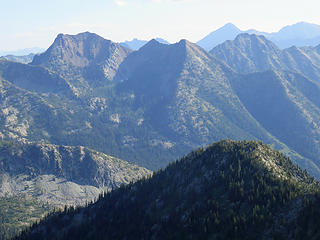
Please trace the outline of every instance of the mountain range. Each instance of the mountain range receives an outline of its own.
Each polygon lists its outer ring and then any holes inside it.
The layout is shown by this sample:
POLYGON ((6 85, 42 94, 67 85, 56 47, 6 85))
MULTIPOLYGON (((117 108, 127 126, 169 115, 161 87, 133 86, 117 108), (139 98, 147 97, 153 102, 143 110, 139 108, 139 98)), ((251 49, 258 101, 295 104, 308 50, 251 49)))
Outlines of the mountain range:
POLYGON ((0 57, 0 59, 4 59, 15 62, 23 63, 27 64, 31 62, 32 62, 33 58, 36 55, 33 53, 29 53, 31 54, 21 56, 11 55, 7 55, 0 57))
POLYGON ((37 47, 32 47, 34 48, 28 48, 16 50, 8 51, 2 51, 1 49, 0 53, 0 57, 3 56, 11 55, 18 56, 25 56, 31 54, 37 54, 42 52, 46 50, 45 49, 37 47))
MULTIPOLYGON (((59 34, 48 50, 35 56, 30 64, 19 63, 4 58, 0 59, 0 139, 10 142, 0 153, 0 159, 5 159, 0 170, 4 192, 10 195, 0 198, 0 206, 7 206, 10 198, 17 208, 29 210, 34 209, 37 213, 33 219, 37 219, 55 205, 83 204, 103 190, 117 187, 151 174, 151 170, 158 170, 194 149, 227 138, 237 140, 260 140, 281 151, 315 178, 320 179, 320 126, 320 103, 319 46, 293 47, 282 50, 264 36, 244 33, 231 40, 218 45, 209 52, 186 39, 173 44, 163 44, 154 39, 135 51, 92 33, 86 32, 75 35, 59 34), (14 159, 22 164, 8 165, 7 159, 14 159), (35 199, 43 201, 36 208, 31 204, 35 199), (63 193, 64 189, 72 195, 72 201, 63 193), (25 186, 20 188, 6 186, 25 186), (33 192, 35 188, 42 191, 33 192)), ((310 177, 283 160, 302 182, 311 182, 310 177)), ((274 171, 282 171, 272 156, 270 165, 275 167, 274 171)), ((22 217, 12 214, 8 221, 12 223, 22 217)), ((267 148, 254 142, 249 148, 267 148)), ((304 196, 301 192, 294 190, 295 195, 304 196)), ((31 221, 23 220, 19 226, 31 221)), ((278 154, 265 150, 273 156, 278 154)), ((286 169, 285 177, 291 175, 286 169)), ((228 142, 228 146, 239 146, 228 142)))
POLYGON ((236 142, 228 140, 213 144, 206 148, 195 151, 178 161, 170 165, 164 170, 158 172, 151 178, 145 179, 118 189, 102 197, 95 203, 85 208, 71 209, 56 213, 29 229, 16 239, 155 239, 317 239, 320 232, 316 230, 317 216, 311 212, 319 208, 315 205, 319 200, 319 183, 295 165, 282 154, 259 142, 236 142), (306 225, 312 222, 316 225, 306 225))
MULTIPOLYGON (((4 138, 26 139, 32 141, 44 140, 57 145, 80 145, 90 147, 152 169, 163 167, 169 162, 197 147, 223 138, 244 139, 260 139, 290 154, 303 167, 319 177, 318 141, 319 137, 317 124, 319 115, 317 68, 317 62, 308 63, 298 55, 290 56, 296 60, 289 64, 284 59, 279 61, 296 68, 274 68, 274 64, 269 68, 276 72, 272 76, 269 72, 261 73, 267 82, 270 77, 275 79, 266 94, 274 93, 274 86, 278 89, 279 93, 291 91, 287 96, 280 95, 277 103, 280 114, 290 102, 290 114, 296 116, 289 125, 276 111, 270 118, 278 117, 277 121, 267 124, 265 116, 261 116, 253 111, 276 103, 265 100, 264 105, 249 106, 242 92, 248 88, 237 84, 246 82, 240 79, 255 78, 254 71, 267 70, 255 66, 265 66, 263 53, 271 55, 282 51, 266 39, 253 35, 239 35, 239 41, 234 41, 228 53, 229 47, 223 48, 224 54, 232 57, 239 47, 245 52, 229 62, 215 51, 209 53, 187 40, 183 40, 175 44, 168 45, 152 40, 140 49, 133 52, 117 44, 90 33, 82 33, 77 35, 59 35, 49 49, 42 54, 36 56, 29 65, 2 61, 2 88, 5 99, 2 103, 4 127, 1 132, 4 138), (252 60, 255 64, 251 71, 241 72, 235 65, 240 63, 245 54, 255 56, 252 60), (311 67, 313 71, 303 72, 301 61, 311 67), (243 77, 243 73, 251 74, 243 77)), ((315 47, 313 54, 316 60, 317 51, 315 47)))
MULTIPOLYGON (((148 42, 147 40, 140 40, 136 38, 135 38, 130 41, 125 41, 120 43, 120 45, 128 48, 132 50, 138 50, 148 42)), ((170 44, 169 42, 161 38, 155 38, 155 40, 161 43, 166 44, 170 44)))
POLYGON ((315 46, 320 44, 320 25, 303 22, 300 22, 295 24, 283 27, 278 32, 274 32, 270 33, 258 31, 253 29, 243 31, 238 28, 233 24, 229 23, 218 29, 212 32, 197 42, 198 45, 205 49, 209 51, 219 44, 223 43, 225 41, 230 40, 234 40, 236 36, 242 33, 254 34, 259 35, 264 35, 268 39, 274 42, 279 48, 283 49, 288 48, 294 46, 298 47, 307 46, 315 46))

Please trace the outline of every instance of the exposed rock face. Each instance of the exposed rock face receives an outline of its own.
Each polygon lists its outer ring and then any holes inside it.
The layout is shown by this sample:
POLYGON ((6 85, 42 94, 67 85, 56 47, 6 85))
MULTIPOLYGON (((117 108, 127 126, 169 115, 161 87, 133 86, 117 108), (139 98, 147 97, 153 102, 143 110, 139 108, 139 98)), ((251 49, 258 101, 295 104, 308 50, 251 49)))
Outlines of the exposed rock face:
POLYGON ((104 85, 111 81, 116 73, 119 66, 124 59, 124 58, 132 51, 118 44, 105 39, 93 33, 86 32, 75 35, 67 35, 59 34, 54 42, 46 52, 35 56, 31 64, 45 67, 59 74, 70 82, 75 87, 73 88, 85 89, 91 86, 99 86, 104 85))
POLYGON ((67 204, 76 205, 83 204, 87 201, 95 199, 101 191, 108 191, 121 185, 130 183, 150 174, 150 171, 140 167, 132 165, 119 159, 82 147, 59 146, 50 144, 19 144, 3 143, 0 148, 0 168, 1 178, 0 197, 9 197, 21 194, 27 194, 35 197, 42 202, 47 202, 53 205, 62 205, 67 204))
POLYGON ((237 36, 234 41, 227 41, 217 46, 209 52, 213 55, 226 63, 239 73, 246 73, 259 72, 273 69, 291 71, 298 73, 320 83, 320 55, 316 47, 304 47, 298 48, 293 46, 287 49, 281 50, 273 43, 265 38, 264 36, 260 36, 253 34, 248 34, 244 33, 237 36))
POLYGON ((62 208, 67 205, 70 206, 76 206, 85 205, 92 201, 95 201, 102 192, 107 192, 126 184, 137 181, 138 179, 149 176, 152 172, 144 168, 136 166, 124 161, 84 147, 61 146, 41 143, 36 144, 30 143, 24 143, 0 142, 0 208, 5 211, 0 211, 0 239, 7 237, 13 237, 16 233, 43 217, 54 209, 62 208))

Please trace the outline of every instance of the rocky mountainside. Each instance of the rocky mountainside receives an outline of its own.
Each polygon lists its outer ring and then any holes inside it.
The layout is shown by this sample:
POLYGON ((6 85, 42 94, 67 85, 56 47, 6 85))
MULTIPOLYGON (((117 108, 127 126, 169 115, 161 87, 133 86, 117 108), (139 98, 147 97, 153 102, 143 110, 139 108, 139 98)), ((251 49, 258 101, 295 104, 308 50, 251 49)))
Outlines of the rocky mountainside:
POLYGON ((265 38, 264 36, 244 33, 239 35, 232 41, 227 41, 219 45, 210 51, 212 55, 226 63, 238 72, 243 73, 250 73, 252 72, 269 70, 270 68, 274 68, 278 69, 285 68, 284 64, 281 61, 281 50, 273 43, 265 38))
POLYGON ((0 142, 0 205, 8 202, 7 207, 8 211, 0 214, 0 229, 6 229, 6 233, 13 232, 22 227, 26 224, 40 218, 46 212, 54 207, 62 207, 66 205, 82 205, 97 198, 100 193, 104 191, 106 192, 116 188, 123 184, 128 184, 151 174, 149 170, 130 164, 124 161, 84 147, 59 146, 57 145, 38 143, 39 144, 27 143, 0 142), (16 211, 23 212, 25 215, 20 218, 16 219, 16 211), (35 215, 31 218, 27 218, 28 214, 35 215), (24 209, 23 204, 30 205, 24 209), (22 206, 15 206, 20 203, 22 206), (38 204, 39 207, 34 207, 38 204))
POLYGON ((237 142, 228 140, 216 143, 206 148, 195 151, 149 178, 116 190, 99 199, 96 203, 84 208, 72 209, 59 213, 54 214, 22 234, 18 239, 167 239, 300 239, 302 231, 308 235, 310 227, 303 228, 305 223, 309 221, 301 221, 300 216, 304 213, 310 213, 309 208, 314 195, 319 191, 319 183, 295 165, 282 154, 259 142, 237 142))
POLYGON ((59 34, 53 43, 46 52, 35 56, 31 64, 45 67, 65 78, 73 87, 76 94, 83 94, 83 91, 90 87, 104 86, 111 81, 116 73, 119 66, 124 59, 131 51, 128 49, 92 33, 87 32, 74 35, 67 35, 59 34))
POLYGON ((253 117, 269 132, 279 140, 309 159, 313 159, 317 166, 319 166, 319 150, 320 128, 319 124, 320 120, 320 102, 318 97, 320 93, 320 86, 308 79, 296 73, 279 71, 268 71, 266 72, 253 73, 231 81, 231 83, 241 101, 253 117))
MULTIPOLYGON (((77 97, 67 96, 63 92, 39 94, 35 89, 30 89, 28 84, 23 85, 23 74, 20 81, 14 71, 4 71, 12 74, 1 74, 9 80, 2 80, 3 98, 0 115, 4 126, 1 130, 3 138, 8 139, 16 138, 34 141, 44 141, 60 145, 78 145, 87 146, 148 168, 153 169, 166 166, 170 162, 194 148, 215 141, 225 138, 242 139, 260 139, 287 153, 301 166, 308 169, 314 176, 320 176, 318 168, 313 166, 318 159, 314 153, 312 159, 294 152, 298 150, 289 147, 275 137, 276 133, 270 133, 252 114, 241 100, 231 83, 242 77, 225 64, 196 45, 184 40, 172 45, 161 44, 157 40, 152 40, 138 51, 132 53, 126 57, 120 65, 111 85, 105 88, 93 87, 91 92, 83 93, 77 97)), ((33 74, 36 69, 72 86, 71 82, 53 72, 38 66, 6 62, 3 66, 19 64, 16 67, 30 69, 30 82, 34 78, 33 74)), ((75 63, 72 59, 66 58, 71 61, 63 66, 69 66, 75 63)), ((55 42, 50 49, 55 49, 55 42)), ((318 136, 314 135, 313 141, 318 136)), ((78 45, 83 42, 79 40, 78 45)))
POLYGON ((0 76, 13 84, 18 87, 23 89, 40 93, 54 93, 70 97, 74 96, 72 90, 67 82, 57 74, 50 71, 41 67, 35 66, 4 60, 0 59, 0 76))
POLYGON ((313 80, 320 82, 320 56, 319 47, 305 47, 301 48, 293 47, 287 49, 281 50, 273 43, 265 38, 264 36, 260 36, 253 34, 245 34, 247 33, 238 35, 234 41, 227 41, 211 50, 210 53, 227 64, 240 73, 248 73, 260 71, 264 71, 272 69, 285 70, 299 73, 313 80))
POLYGON ((233 41, 228 41, 218 46, 211 51, 212 55, 222 60, 242 75, 231 80, 231 84, 237 95, 246 108, 255 119, 271 134, 291 148, 308 158, 310 158, 319 165, 318 154, 320 134, 318 123, 320 110, 319 106, 320 82, 320 56, 316 47, 310 47, 300 48, 292 47, 288 49, 281 50, 263 36, 245 34, 241 34, 233 41), (303 151, 308 148, 308 153, 303 151))
MULTIPOLYGON (((207 144, 212 140, 218 140, 226 137, 236 139, 261 139, 266 142, 271 143, 278 149, 289 149, 262 126, 246 108, 230 83, 232 79, 242 78, 230 68, 197 46, 183 39, 179 43, 167 46, 152 40, 138 51, 131 54, 121 65, 114 81, 119 83, 117 87, 117 95, 125 94, 132 97, 132 108, 139 109, 144 112, 144 123, 148 124, 161 133, 175 146, 182 146, 186 149, 191 149, 203 144, 207 144)), ((300 164, 304 167, 314 165, 310 161, 299 157, 300 164)))

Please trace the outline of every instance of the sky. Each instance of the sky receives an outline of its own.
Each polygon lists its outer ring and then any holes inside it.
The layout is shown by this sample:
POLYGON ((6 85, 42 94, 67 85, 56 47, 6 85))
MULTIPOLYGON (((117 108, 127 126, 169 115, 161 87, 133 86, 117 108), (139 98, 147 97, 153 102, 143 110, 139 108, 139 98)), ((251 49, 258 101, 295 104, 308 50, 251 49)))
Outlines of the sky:
POLYGON ((253 29, 268 32, 278 31, 281 27, 303 21, 320 25, 320 0, 306 0, 302 1, 292 0, 270 0, 266 1, 248 0, 0 0, 0 27, 1 31, 0 44, 0 50, 7 51, 35 47, 48 48, 58 33, 72 34, 87 31, 96 33, 107 39, 118 42, 135 38, 148 40, 153 38, 160 37, 165 39, 172 43, 185 39, 196 42, 211 32, 230 22, 242 30, 253 29))

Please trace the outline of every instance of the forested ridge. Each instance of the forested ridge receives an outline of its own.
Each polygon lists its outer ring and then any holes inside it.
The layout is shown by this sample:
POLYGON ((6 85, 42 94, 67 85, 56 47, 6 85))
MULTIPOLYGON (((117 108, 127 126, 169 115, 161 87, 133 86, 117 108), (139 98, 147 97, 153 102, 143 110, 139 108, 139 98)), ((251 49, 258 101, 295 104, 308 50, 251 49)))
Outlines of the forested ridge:
POLYGON ((67 209, 63 212, 55 213, 48 217, 39 224, 32 227, 16 239, 258 239, 302 239, 301 230, 308 231, 304 226, 311 219, 298 217, 310 215, 310 208, 319 190, 319 183, 295 165, 281 153, 260 142, 240 142, 225 140, 194 151, 180 160, 170 164, 166 169, 160 170, 151 177, 139 181, 122 187, 104 195, 95 203, 83 208, 67 209))

